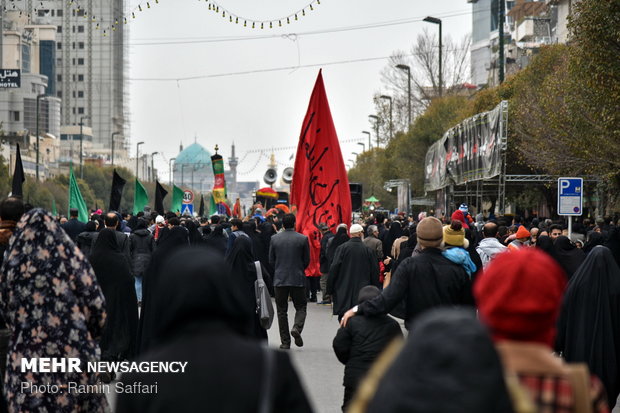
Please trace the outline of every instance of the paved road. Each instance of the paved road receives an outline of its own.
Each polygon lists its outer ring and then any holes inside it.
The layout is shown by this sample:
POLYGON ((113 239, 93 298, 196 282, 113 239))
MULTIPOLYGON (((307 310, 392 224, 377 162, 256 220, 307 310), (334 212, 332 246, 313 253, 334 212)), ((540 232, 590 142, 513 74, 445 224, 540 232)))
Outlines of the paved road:
MULTIPOLYGON (((303 347, 297 347, 292 343, 290 354, 315 411, 319 413, 332 413, 341 412, 341 408, 344 390, 342 383, 344 367, 337 359, 332 349, 332 341, 338 329, 337 317, 331 315, 332 307, 319 305, 309 302, 306 321, 302 336, 304 343, 303 347)), ((280 344, 277 316, 269 332, 269 345, 278 348, 280 344)), ((293 326, 293 318, 295 311, 291 302, 289 303, 289 326, 293 326)))

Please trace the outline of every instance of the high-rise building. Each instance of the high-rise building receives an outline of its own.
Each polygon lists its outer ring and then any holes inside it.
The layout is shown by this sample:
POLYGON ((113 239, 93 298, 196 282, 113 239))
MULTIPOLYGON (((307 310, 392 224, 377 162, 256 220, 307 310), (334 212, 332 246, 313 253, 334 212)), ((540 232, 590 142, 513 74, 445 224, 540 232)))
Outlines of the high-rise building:
POLYGON ((44 0, 40 1, 24 0, 0 0, 2 7, 17 9, 30 16, 33 23, 56 26, 56 47, 55 78, 49 80, 47 94, 53 93, 62 100, 61 113, 61 126, 84 125, 92 128, 92 148, 89 156, 102 156, 108 159, 111 154, 113 132, 121 132, 114 135, 115 143, 115 155, 117 159, 127 156, 128 125, 126 75, 128 66, 127 27, 123 22, 125 7, 125 0, 44 0))

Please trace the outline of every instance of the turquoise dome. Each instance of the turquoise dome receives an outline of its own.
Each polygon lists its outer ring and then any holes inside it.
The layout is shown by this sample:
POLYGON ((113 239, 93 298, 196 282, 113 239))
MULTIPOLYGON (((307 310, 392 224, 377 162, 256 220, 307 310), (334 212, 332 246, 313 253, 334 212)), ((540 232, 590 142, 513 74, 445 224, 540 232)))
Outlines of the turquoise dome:
POLYGON ((175 164, 188 164, 195 165, 199 164, 206 165, 211 165, 211 155, 204 147, 197 143, 193 143, 178 154, 175 161, 175 164))

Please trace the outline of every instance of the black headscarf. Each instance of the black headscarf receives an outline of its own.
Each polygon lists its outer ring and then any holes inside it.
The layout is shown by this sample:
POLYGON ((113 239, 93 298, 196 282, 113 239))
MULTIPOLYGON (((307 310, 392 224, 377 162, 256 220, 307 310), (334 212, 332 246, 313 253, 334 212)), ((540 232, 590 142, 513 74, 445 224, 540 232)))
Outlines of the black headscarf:
MULTIPOLYGON (((588 254, 589 253, 593 250, 593 248, 599 245, 604 245, 605 243, 605 238, 603 234, 601 233, 592 231, 588 236, 587 242, 586 243, 583 248, 584 253, 588 254)), ((613 255, 613 250, 612 253, 613 255)))
POLYGON ((205 239, 204 244, 208 247, 213 249, 223 257, 225 253, 227 246, 227 239, 223 232, 223 225, 217 225, 213 230, 205 239))
POLYGON ((384 257, 391 256, 392 246, 395 240, 401 237, 403 232, 401 225, 399 221, 394 221, 390 226, 387 236, 385 238, 385 242, 383 243, 383 247, 384 257))
MULTIPOLYGON (((226 262, 231 266, 231 277, 236 286, 236 290, 240 292, 243 299, 243 308, 247 313, 252 322, 249 326, 249 333, 258 338, 267 339, 267 333, 265 329, 261 328, 260 321, 256 312, 256 298, 254 285, 257 278, 256 268, 254 263, 256 260, 253 250, 252 241, 247 237, 242 236, 235 239, 230 253, 226 258, 226 262)), ((268 277, 267 271, 261 271, 264 278, 268 277)))
POLYGON ((162 266, 161 277, 159 284, 153 295, 154 304, 158 307, 166 309, 162 313, 158 324, 154 331, 154 339, 164 339, 174 335, 176 330, 198 320, 220 320, 226 322, 230 327, 239 332, 245 332, 248 321, 248 314, 243 309, 243 300, 239 292, 238 287, 231 276, 230 269, 222 257, 213 252, 195 248, 188 248, 177 251, 166 257, 162 266))
POLYGON ((605 386, 610 406, 614 405, 620 392, 620 270, 608 248, 598 245, 591 252, 569 282, 564 298, 559 324, 556 347, 558 351, 562 351, 566 360, 570 362, 586 362, 592 373, 599 377, 605 386))
POLYGON ((401 352, 389 368, 382 379, 367 412, 451 412, 468 413, 491 412, 512 412, 511 404, 504 381, 501 363, 490 337, 486 330, 470 311, 455 309, 439 309, 429 311, 419 317, 414 323, 408 339, 401 352))
MULTIPOLYGON (((148 267, 143 277, 143 295, 141 315, 139 324, 138 339, 138 351, 141 353, 147 350, 153 343, 155 331, 161 322, 162 316, 168 309, 159 307, 155 303, 155 295, 159 288, 159 284, 162 276, 164 275, 162 267, 166 259, 178 249, 189 247, 188 234, 186 229, 180 226, 176 226, 163 232, 158 241, 158 245, 153 254, 148 267)), ((178 274, 177 270, 174 274, 178 274)))
POLYGON ((553 251, 553 255, 556 260, 564 270, 569 280, 583 262, 585 258, 584 252, 573 244, 567 236, 560 236, 554 241, 553 251))
POLYGON ((543 251, 552 257, 554 256, 554 252, 553 241, 549 236, 541 236, 537 238, 536 248, 540 249, 539 250, 543 251))
MULTIPOLYGON (((610 250, 617 264, 620 266, 620 227, 613 227, 608 233, 608 239, 605 244, 610 250)), ((604 238, 603 234, 600 235, 604 238)), ((592 232, 595 233, 597 232, 592 232)))
POLYGON ((106 228, 100 232, 92 249, 89 259, 105 298, 107 315, 108 315, 100 344, 103 360, 118 360, 132 358, 135 353, 138 318, 137 298, 135 293, 134 282, 129 263, 124 253, 119 253, 116 232, 112 229, 106 228))
POLYGON ((335 235, 330 244, 327 253, 327 258, 330 267, 335 256, 335 252, 338 247, 346 242, 350 239, 346 229, 348 228, 342 227, 337 229, 336 235, 335 235))
POLYGON ((198 230, 198 226, 193 220, 189 219, 185 222, 185 225, 188 231, 188 236, 190 245, 194 246, 202 243, 203 239, 199 231, 198 230))

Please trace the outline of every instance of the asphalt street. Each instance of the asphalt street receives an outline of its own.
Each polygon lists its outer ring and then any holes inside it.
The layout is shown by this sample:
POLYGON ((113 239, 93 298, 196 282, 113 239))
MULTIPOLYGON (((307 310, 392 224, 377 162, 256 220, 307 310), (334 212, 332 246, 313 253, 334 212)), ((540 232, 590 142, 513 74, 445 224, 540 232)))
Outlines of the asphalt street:
MULTIPOLYGON (((316 412, 321 413, 332 413, 341 412, 341 408, 344 391, 342 384, 344 367, 337 359, 332 349, 332 341, 335 336, 339 326, 336 316, 332 316, 332 307, 308 302, 307 317, 302 336, 304 343, 304 347, 298 347, 292 342, 289 352, 308 396, 316 412)), ((279 348, 280 341, 276 315, 272 326, 268 332, 270 347, 279 348)), ((293 326, 293 319, 295 311, 291 301, 289 303, 289 327, 293 326)))

